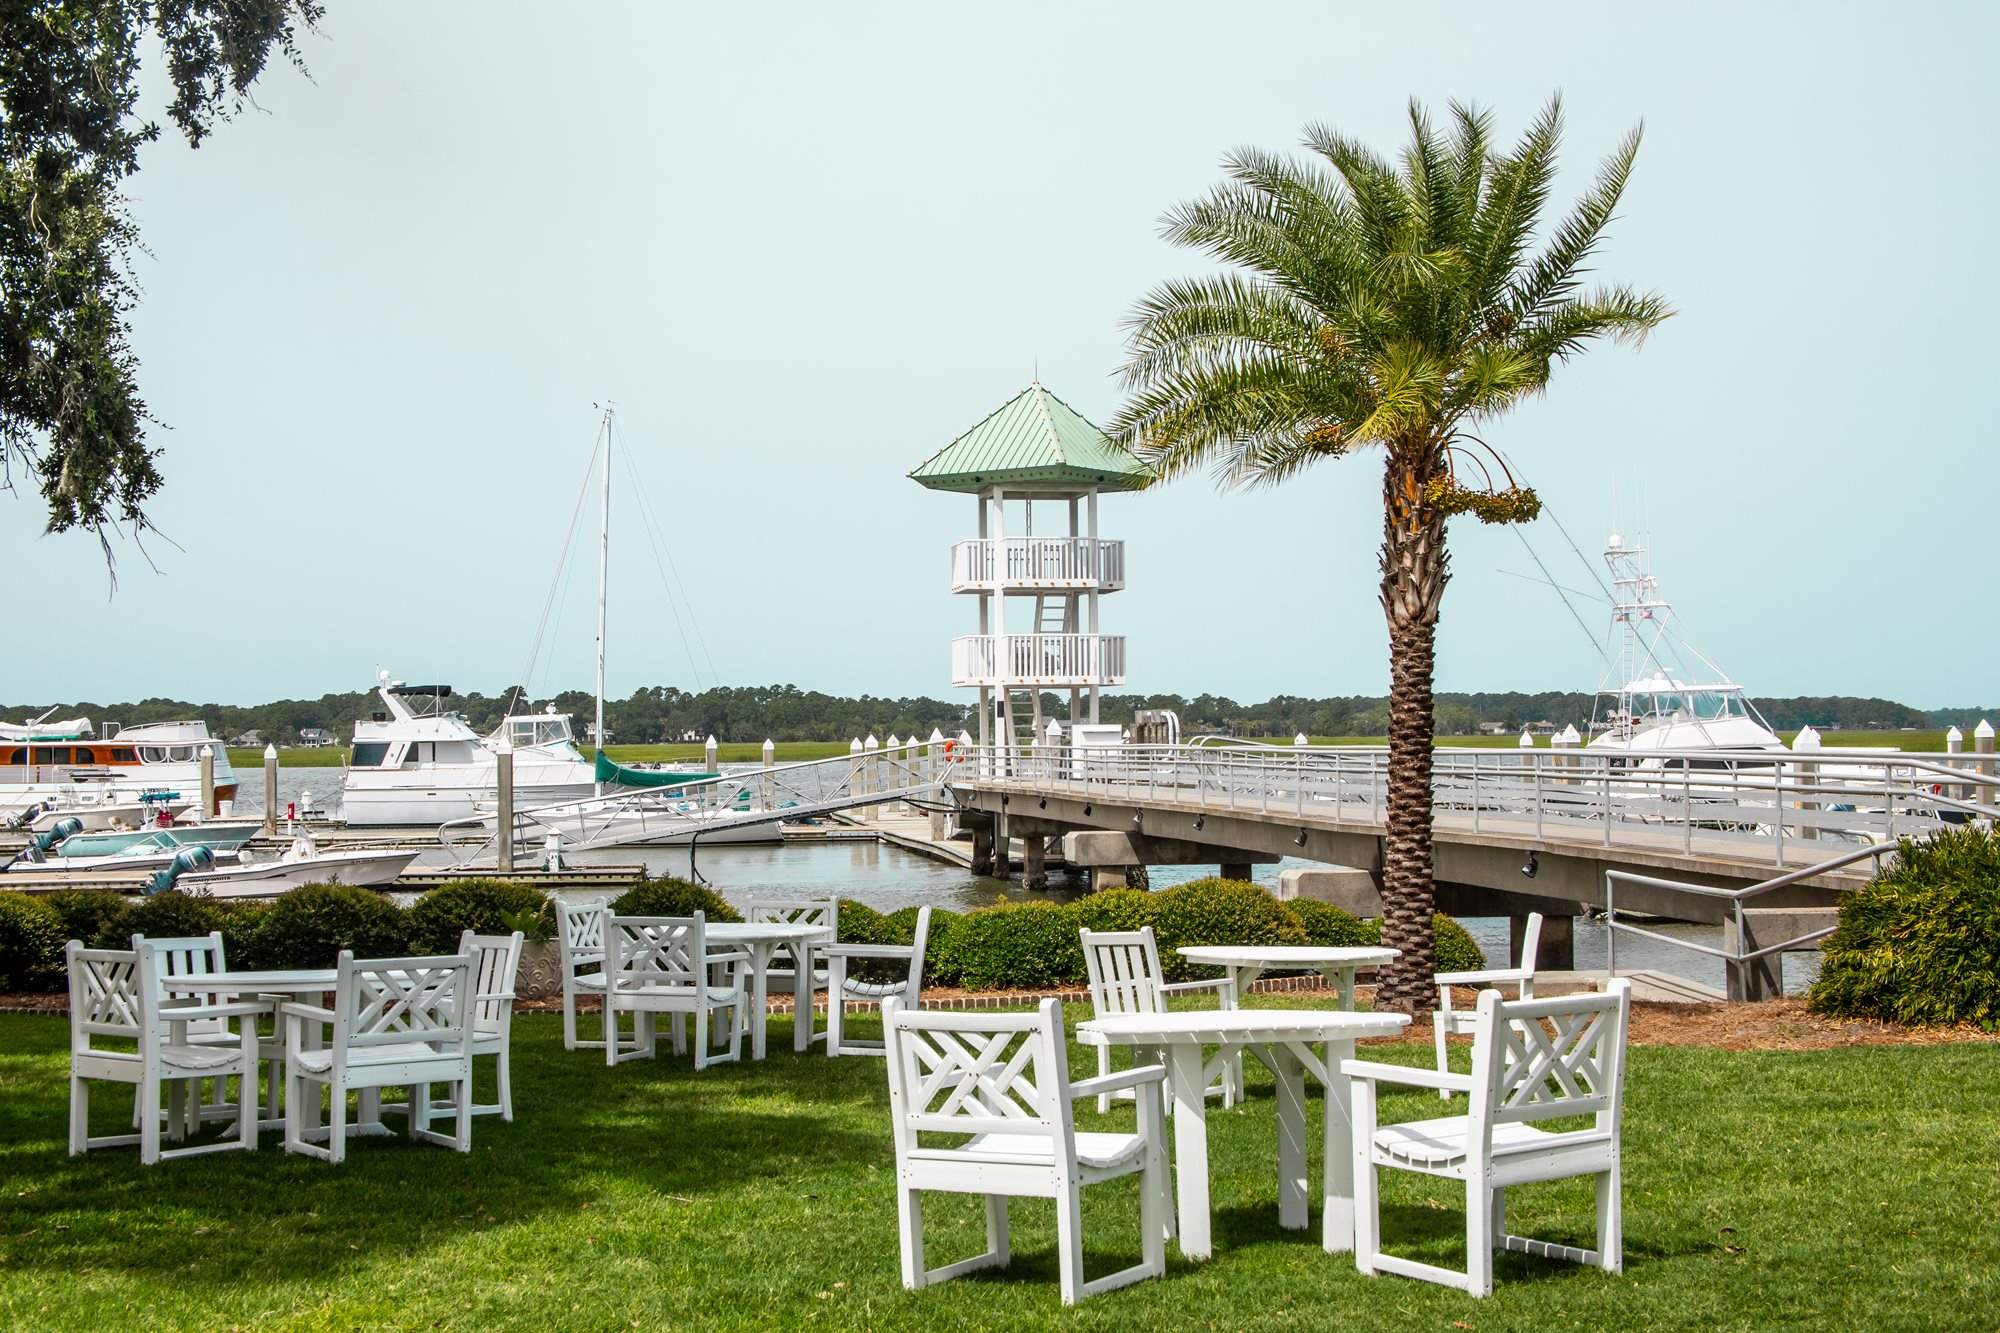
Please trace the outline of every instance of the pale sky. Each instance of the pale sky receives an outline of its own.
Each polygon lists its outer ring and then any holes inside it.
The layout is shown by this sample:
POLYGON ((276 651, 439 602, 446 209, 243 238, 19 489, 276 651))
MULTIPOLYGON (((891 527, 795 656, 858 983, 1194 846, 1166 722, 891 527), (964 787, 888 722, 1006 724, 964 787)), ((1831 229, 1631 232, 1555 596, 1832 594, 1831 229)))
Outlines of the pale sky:
MULTIPOLYGON (((595 400, 614 399, 709 652, 684 650, 628 485, 615 477, 609 687, 790 682, 833 691, 950 696, 947 641, 973 628, 973 602, 948 593, 948 545, 973 531, 972 499, 924 492, 903 474, 1032 378, 1100 422, 1116 411, 1125 313, 1156 283, 1206 266, 1158 239, 1160 213, 1211 186, 1232 146, 1289 149, 1315 119, 1397 149, 1408 96, 1491 104, 1509 142, 1554 88, 1567 100, 1565 205, 1625 129, 1643 116, 1647 138, 1600 274, 1662 291, 1680 312, 1644 349, 1601 348, 1559 372, 1550 394, 1489 431, 1591 557, 1609 529, 1644 529, 1694 643, 1757 694, 1874 693, 1932 707, 2000 698, 1989 381, 2000 274, 1992 250, 1995 9, 1989 6, 1082 5, 332 4, 305 78, 274 67, 248 113, 193 152, 169 132, 133 184, 146 244, 135 339, 164 457, 156 574, 127 546, 114 598, 90 537, 42 538, 36 498, 0 499, 0 560, 14 594, 0 700, 171 697, 243 702, 366 687, 377 670, 491 691, 521 676, 592 443, 595 400)), ((1386 692, 1386 636, 1375 595, 1380 461, 1365 455, 1328 464, 1279 493, 1218 496, 1203 478, 1103 504, 1104 534, 1127 539, 1128 589, 1104 601, 1104 629, 1127 634, 1131 689, 1262 697, 1386 692)), ((1534 568, 1514 535, 1459 519, 1437 672, 1440 689, 1593 689, 1602 666, 1553 593, 1501 573, 1534 568)), ((538 691, 591 684, 592 552, 584 551, 538 691)), ((1564 584, 1588 579, 1546 520, 1526 534, 1564 584)))

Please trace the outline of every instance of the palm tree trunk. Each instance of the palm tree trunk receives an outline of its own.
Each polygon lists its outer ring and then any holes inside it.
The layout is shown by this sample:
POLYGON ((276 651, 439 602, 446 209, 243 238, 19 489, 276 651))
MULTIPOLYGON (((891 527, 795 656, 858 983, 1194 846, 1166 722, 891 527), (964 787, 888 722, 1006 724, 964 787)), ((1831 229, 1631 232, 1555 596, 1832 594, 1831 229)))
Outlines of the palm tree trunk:
POLYGON ((1413 1014, 1429 1003, 1434 969, 1434 893, 1432 765, 1435 726, 1433 696, 1436 619, 1448 574, 1443 514, 1426 498, 1424 483, 1442 461, 1434 446, 1391 451, 1384 478, 1385 524, 1381 563, 1381 597, 1389 628, 1391 667, 1387 825, 1382 876, 1382 943, 1401 952, 1382 979, 1375 1006, 1413 1014))

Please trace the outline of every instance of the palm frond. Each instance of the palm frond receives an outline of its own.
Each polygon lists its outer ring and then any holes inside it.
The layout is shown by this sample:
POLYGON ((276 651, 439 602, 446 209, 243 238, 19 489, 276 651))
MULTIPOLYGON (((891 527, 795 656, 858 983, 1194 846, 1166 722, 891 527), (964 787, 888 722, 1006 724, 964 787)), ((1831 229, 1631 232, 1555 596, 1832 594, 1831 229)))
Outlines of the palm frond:
POLYGON ((1474 268, 1469 280, 1471 307, 1484 312, 1500 299, 1530 244, 1554 177, 1563 124, 1561 99, 1558 93, 1547 102, 1512 153, 1496 161, 1484 205, 1473 227, 1468 252, 1474 268))
POLYGON ((1612 217, 1627 182, 1643 136, 1643 122, 1632 129, 1614 152, 1602 163, 1595 183, 1557 230, 1525 275, 1514 284, 1509 303, 1516 317, 1525 320, 1541 314, 1554 303, 1567 298, 1579 284, 1582 265, 1596 247, 1612 217))

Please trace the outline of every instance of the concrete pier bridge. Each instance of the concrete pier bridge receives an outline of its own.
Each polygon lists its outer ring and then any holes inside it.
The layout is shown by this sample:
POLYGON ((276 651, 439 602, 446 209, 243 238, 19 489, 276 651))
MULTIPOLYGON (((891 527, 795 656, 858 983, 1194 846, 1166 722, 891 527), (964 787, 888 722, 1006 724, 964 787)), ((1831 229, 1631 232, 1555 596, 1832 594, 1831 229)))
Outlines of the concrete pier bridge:
MULTIPOLYGON (((1465 915, 1524 917, 1546 913, 1541 964, 1554 970, 1573 966, 1571 919, 1581 910, 1608 911, 1614 937, 1646 930, 1618 913, 1720 924, 1732 997, 1751 998, 1777 992, 1779 954, 1812 948, 1830 931, 1839 897, 1864 883, 1900 837, 1924 837, 1951 823, 2000 818, 2000 781, 1992 754, 1942 756, 1881 750, 1766 752, 1439 749, 1434 756, 1435 870, 1440 910, 1465 915)), ((1036 883, 1051 840, 1058 839, 1071 866, 1092 868, 1100 883, 1123 883, 1137 866, 1209 863, 1236 877, 1286 856, 1325 863, 1327 870, 1287 870, 1281 892, 1324 899, 1368 916, 1380 909, 1376 883, 1386 838, 1387 754, 1383 747, 1121 747, 1096 750, 1054 748, 1029 754, 973 747, 958 755, 945 780, 975 838, 975 853, 1021 838, 1026 881, 1036 883)))

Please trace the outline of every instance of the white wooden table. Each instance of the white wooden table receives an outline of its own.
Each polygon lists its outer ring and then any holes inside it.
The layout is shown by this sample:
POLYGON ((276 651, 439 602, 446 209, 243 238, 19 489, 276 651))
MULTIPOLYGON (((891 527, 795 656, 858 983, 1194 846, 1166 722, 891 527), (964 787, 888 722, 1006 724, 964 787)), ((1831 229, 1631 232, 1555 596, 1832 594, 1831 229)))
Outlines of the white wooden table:
POLYGON ((1272 1071, 1277 1083, 1277 1165, 1280 1225, 1291 1230, 1308 1226, 1305 1079, 1310 1073, 1326 1090, 1323 1142, 1323 1245, 1330 1254, 1352 1250, 1354 1233, 1352 1137, 1348 1081, 1339 1074, 1340 1060, 1353 1058, 1356 1038, 1399 1034, 1411 1020, 1399 1014, 1337 1010, 1217 1010, 1116 1014, 1085 1021, 1076 1030, 1081 1043, 1092 1046, 1126 1045, 1165 1053, 1173 1122, 1179 1246, 1188 1259, 1207 1259, 1211 1241, 1205 1091, 1216 1072, 1248 1050, 1272 1071))
POLYGON ((766 1053, 768 971, 776 951, 786 947, 794 956, 796 971, 794 1050, 805 1052, 810 1035, 812 994, 812 947, 833 941, 834 931, 828 927, 801 923, 778 922, 716 923, 705 926, 705 941, 712 945, 741 946, 750 956, 753 993, 745 1016, 751 1027, 752 1060, 764 1060, 766 1053))
MULTIPOLYGON (((338 973, 334 968, 317 969, 229 970, 220 973, 177 975, 169 980, 174 992, 210 995, 235 995, 246 999, 266 995, 281 995, 292 998, 317 995, 336 989, 338 973)), ((393 1132, 381 1121, 380 1090, 372 1088, 360 1090, 357 1121, 346 1130, 351 1135, 387 1135, 393 1132)), ((309 1128, 318 1124, 320 1107, 316 1104, 305 1110, 309 1128)), ((282 1128, 282 1120, 260 1120, 260 1128, 282 1128)), ((281 1021, 276 1028, 278 1038, 282 1041, 283 1025, 281 1021)))
POLYGON ((1248 993, 1248 987, 1269 970, 1317 969, 1338 991, 1337 1008, 1353 1010, 1355 973, 1359 967, 1384 965, 1398 958, 1399 950, 1374 946, 1339 947, 1303 946, 1186 946, 1176 951, 1191 963, 1220 967, 1230 975, 1233 984, 1222 1003, 1230 1005, 1248 993))

